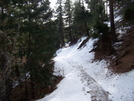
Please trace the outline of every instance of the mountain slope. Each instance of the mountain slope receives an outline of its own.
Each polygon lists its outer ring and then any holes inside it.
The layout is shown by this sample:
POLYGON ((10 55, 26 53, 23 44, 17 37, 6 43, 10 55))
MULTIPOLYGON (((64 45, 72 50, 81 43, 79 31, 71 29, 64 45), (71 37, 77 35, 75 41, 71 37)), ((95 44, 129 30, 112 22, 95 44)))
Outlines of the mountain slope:
POLYGON ((115 74, 112 72, 107 68, 109 64, 106 60, 96 61, 94 61, 94 52, 90 52, 93 48, 93 43, 98 40, 89 39, 89 40, 83 47, 79 48, 84 39, 85 41, 86 37, 84 37, 78 41, 78 43, 70 47, 59 49, 56 54, 58 55, 54 58, 55 63, 54 74, 55 75, 59 75, 64 77, 64 79, 57 85, 57 89, 53 92, 42 99, 38 100, 39 101, 133 101, 134 99, 134 82, 133 78, 134 74, 134 71, 129 72, 121 74, 115 74))

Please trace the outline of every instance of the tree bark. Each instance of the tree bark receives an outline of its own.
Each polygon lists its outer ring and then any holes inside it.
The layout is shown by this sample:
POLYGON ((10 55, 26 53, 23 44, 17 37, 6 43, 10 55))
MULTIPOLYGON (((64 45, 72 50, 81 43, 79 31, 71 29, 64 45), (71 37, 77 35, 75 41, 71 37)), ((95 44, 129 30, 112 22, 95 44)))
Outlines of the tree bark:
POLYGON ((114 18, 113 5, 113 0, 109 0, 110 14, 110 20, 111 32, 112 42, 118 41, 117 40, 117 38, 115 33, 115 29, 114 18))
POLYGON ((20 73, 18 65, 16 63, 15 68, 15 72, 17 77, 20 77, 20 73))

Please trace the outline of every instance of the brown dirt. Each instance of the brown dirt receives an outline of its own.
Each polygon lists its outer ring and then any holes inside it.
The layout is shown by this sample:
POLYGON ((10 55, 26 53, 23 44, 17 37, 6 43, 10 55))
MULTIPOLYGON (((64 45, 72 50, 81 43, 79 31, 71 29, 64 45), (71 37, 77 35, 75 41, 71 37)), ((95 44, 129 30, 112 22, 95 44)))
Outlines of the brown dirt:
POLYGON ((48 86, 40 87, 36 85, 29 80, 28 80, 25 82, 23 82, 17 86, 13 89, 11 90, 10 97, 10 101, 35 101, 35 99, 40 99, 46 95, 50 93, 56 89, 56 85, 64 78, 60 76, 56 76, 54 80, 53 79, 53 83, 52 86, 48 86), (34 88, 34 92, 32 92, 33 90, 33 86, 34 88))
POLYGON ((111 39, 108 39, 104 41, 99 40, 96 44, 95 42, 95 46, 96 46, 98 47, 92 50, 93 51, 95 52, 95 60, 100 60, 105 59, 110 61, 111 63, 111 65, 110 66, 113 71, 113 72, 118 73, 123 73, 131 71, 133 68, 134 70, 134 25, 133 27, 129 29, 125 35, 123 35, 123 37, 119 40, 123 43, 119 45, 118 44, 117 49, 113 49, 110 45, 110 41, 109 40, 111 39), (114 59, 112 58, 115 57, 114 59))
POLYGON ((112 48, 110 38, 106 38, 105 40, 100 40, 94 44, 94 47, 96 47, 92 50, 90 50, 95 52, 95 60, 100 60, 108 58, 106 57, 111 55, 114 53, 115 53, 115 51, 113 47, 112 48))
POLYGON ((115 53, 116 58, 111 61, 113 62, 110 62, 114 65, 112 66, 114 71, 114 72, 118 73, 122 73, 130 71, 133 69, 134 69, 134 27, 133 27, 129 30, 128 31, 128 32, 124 35, 122 39, 123 41, 119 48, 116 50, 116 55, 115 53))

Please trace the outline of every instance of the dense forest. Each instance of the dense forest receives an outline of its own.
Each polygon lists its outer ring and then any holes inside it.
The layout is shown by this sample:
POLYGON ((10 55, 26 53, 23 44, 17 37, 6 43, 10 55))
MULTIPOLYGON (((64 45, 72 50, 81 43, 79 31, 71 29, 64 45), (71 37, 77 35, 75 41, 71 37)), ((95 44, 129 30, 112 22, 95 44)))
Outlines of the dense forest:
POLYGON ((57 81, 56 80, 58 77, 53 76, 53 65, 54 63, 52 59, 55 55, 56 50, 60 48, 65 46, 65 43, 69 42, 72 46, 80 37, 85 36, 95 38, 99 38, 99 42, 97 45, 99 51, 104 51, 104 49, 111 55, 114 51, 113 47, 114 42, 118 42, 117 37, 120 34, 117 29, 124 29, 128 27, 131 28, 134 23, 134 0, 79 0, 74 3, 70 0, 57 0, 57 9, 51 9, 49 0, 0 0, 0 101, 29 101, 33 99, 37 99, 42 97, 47 93, 41 90, 54 89, 54 85, 57 81), (108 47, 107 49, 104 47, 108 47))

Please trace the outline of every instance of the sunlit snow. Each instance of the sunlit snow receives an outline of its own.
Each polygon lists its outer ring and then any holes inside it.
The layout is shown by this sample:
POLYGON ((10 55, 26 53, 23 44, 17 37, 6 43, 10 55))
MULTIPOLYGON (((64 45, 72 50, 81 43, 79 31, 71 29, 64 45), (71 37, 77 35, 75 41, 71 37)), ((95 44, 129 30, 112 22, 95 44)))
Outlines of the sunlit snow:
POLYGON ((37 101, 134 101, 134 71, 122 74, 114 74, 109 70, 107 69, 108 63, 108 62, 104 60, 100 61, 94 61, 94 52, 90 52, 93 48, 93 43, 98 40, 94 39, 90 39, 86 44, 86 45, 79 49, 77 48, 79 47, 81 43, 86 37, 82 37, 75 45, 65 48, 60 49, 56 52, 56 56, 54 59, 55 62, 54 75, 60 75, 64 77, 64 79, 57 85, 57 89, 53 92, 52 93, 47 95, 42 99, 41 99, 37 101))

